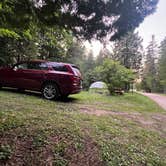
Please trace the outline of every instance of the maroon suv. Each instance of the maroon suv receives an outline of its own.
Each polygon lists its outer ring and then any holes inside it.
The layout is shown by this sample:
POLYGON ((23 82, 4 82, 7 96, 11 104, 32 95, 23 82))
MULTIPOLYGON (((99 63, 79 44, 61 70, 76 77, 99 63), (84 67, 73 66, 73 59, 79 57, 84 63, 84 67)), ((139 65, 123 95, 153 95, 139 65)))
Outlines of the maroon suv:
POLYGON ((69 95, 70 94, 74 94, 80 92, 82 87, 81 86, 81 75, 79 69, 79 68, 74 65, 70 64, 53 62, 40 60, 36 60, 32 61, 27 61, 15 64, 13 67, 0 68, 0 86, 3 87, 10 87, 17 88, 20 90, 29 90, 38 91, 42 92, 43 96, 47 99, 51 100, 52 99, 56 99, 61 96, 61 97, 65 97, 69 95))

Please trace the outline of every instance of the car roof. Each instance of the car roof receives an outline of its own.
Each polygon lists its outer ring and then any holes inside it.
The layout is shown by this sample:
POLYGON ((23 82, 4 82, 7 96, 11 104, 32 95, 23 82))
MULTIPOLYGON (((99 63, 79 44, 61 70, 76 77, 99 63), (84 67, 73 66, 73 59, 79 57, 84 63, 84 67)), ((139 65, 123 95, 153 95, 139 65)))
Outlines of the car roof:
POLYGON ((28 63, 26 62, 35 63, 55 63, 65 65, 71 65, 71 66, 79 69, 79 67, 78 67, 74 64, 67 63, 61 62, 50 61, 46 60, 41 60, 37 59, 35 60, 23 61, 19 62, 19 64, 22 63, 28 63))

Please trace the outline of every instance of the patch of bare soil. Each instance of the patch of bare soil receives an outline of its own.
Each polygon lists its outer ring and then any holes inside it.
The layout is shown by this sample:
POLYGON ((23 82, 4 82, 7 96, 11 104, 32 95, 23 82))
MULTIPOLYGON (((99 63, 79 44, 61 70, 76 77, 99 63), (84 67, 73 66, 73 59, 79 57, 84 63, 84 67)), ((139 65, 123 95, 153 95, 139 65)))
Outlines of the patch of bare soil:
POLYGON ((79 150, 78 150, 72 146, 67 149, 66 152, 67 155, 70 162, 69 161, 69 166, 93 166, 91 165, 96 166, 104 166, 104 163, 101 161, 99 151, 98 145, 94 142, 93 141, 90 137, 88 137, 84 139, 82 143, 83 144, 83 148, 79 150))
POLYGON ((100 116, 109 116, 107 115, 114 116, 118 117, 117 116, 125 118, 125 119, 133 121, 137 123, 143 127, 146 128, 157 131, 159 133, 163 136, 166 137, 166 115, 160 114, 161 113, 156 113, 150 114, 145 116, 144 114, 132 112, 128 113, 129 112, 119 112, 104 110, 100 110, 88 107, 81 107, 80 110, 83 113, 91 115, 100 116))
POLYGON ((129 115, 136 116, 141 114, 139 113, 132 113, 132 114, 125 112, 118 112, 112 111, 100 110, 92 108, 88 107, 90 108, 86 107, 84 107, 82 108, 81 106, 80 111, 83 113, 85 113, 98 116, 109 115, 129 115))
POLYGON ((64 165, 75 166, 104 166, 103 162, 100 159, 99 148, 97 144, 89 137, 88 136, 85 138, 81 139, 81 146, 82 147, 78 148, 73 140, 69 140, 72 138, 66 138, 63 135, 51 136, 47 139, 47 143, 44 145, 40 147, 34 147, 33 144, 33 138, 29 137, 24 138, 20 138, 13 134, 9 135, 8 134, 1 137, 0 138, 0 145, 10 145, 12 148, 12 154, 10 159, 2 160, 0 160, 0 165, 3 166, 51 166, 61 164, 65 161, 64 165), (62 142, 66 146, 62 147, 61 147, 62 142))

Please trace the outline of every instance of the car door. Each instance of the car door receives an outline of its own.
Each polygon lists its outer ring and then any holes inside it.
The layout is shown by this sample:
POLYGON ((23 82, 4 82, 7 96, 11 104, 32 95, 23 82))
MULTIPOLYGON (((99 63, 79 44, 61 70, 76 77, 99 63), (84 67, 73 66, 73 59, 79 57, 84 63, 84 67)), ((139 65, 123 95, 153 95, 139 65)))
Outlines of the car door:
POLYGON ((26 63, 21 63, 14 65, 14 66, 12 70, 11 77, 11 81, 12 87, 23 89, 24 89, 24 88, 26 84, 26 81, 25 83, 24 78, 25 74, 24 76, 24 70, 27 70, 28 64, 26 63))
POLYGON ((27 69, 23 69, 22 72, 22 76, 20 80, 22 83, 22 87, 23 89, 34 90, 40 90, 41 88, 41 86, 43 82, 47 68, 46 65, 44 68, 44 64, 35 62, 29 62, 27 65, 27 69))

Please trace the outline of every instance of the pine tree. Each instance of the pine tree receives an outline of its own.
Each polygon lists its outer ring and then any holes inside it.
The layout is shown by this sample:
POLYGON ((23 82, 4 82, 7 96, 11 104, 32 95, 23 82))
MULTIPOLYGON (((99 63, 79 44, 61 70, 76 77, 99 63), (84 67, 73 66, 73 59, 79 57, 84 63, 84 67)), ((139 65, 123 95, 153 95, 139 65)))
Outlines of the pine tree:
POLYGON ((158 88, 157 83, 158 81, 157 76, 158 72, 157 74, 157 45, 155 40, 155 36, 153 34, 152 39, 147 47, 147 51, 146 53, 144 69, 143 74, 143 78, 142 83, 143 89, 147 90, 145 91, 153 92, 157 91, 157 86, 158 88))
POLYGON ((159 66, 159 79, 161 86, 161 91, 165 93, 166 93, 166 36, 165 39, 161 42, 159 56, 159 64, 158 62, 159 66))
POLYGON ((114 46, 112 59, 115 60, 120 61, 121 63, 121 64, 130 69, 133 69, 138 72, 140 70, 141 66, 142 56, 143 54, 142 39, 138 34, 139 33, 130 32, 125 36, 123 37, 119 40, 114 43, 114 46))

